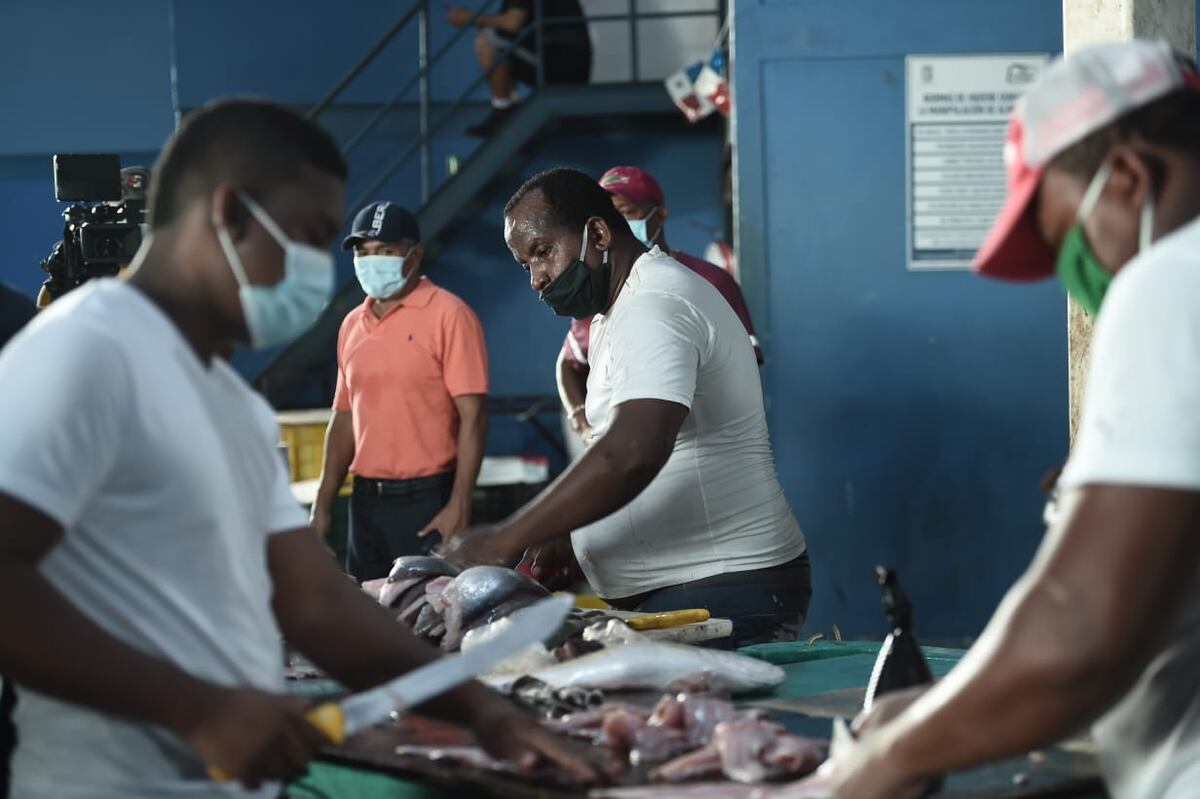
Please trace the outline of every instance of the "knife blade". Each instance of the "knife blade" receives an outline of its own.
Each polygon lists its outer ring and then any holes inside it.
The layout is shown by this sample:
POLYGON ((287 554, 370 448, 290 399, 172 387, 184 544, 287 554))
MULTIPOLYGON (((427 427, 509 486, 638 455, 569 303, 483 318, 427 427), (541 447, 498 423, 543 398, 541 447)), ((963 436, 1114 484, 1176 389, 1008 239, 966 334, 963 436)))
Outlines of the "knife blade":
MULTIPOLYGON (((529 645, 544 641, 557 631, 574 604, 569 596, 544 599, 507 617, 508 626, 491 639, 468 651, 437 659, 379 686, 334 702, 323 703, 306 712, 307 719, 334 744, 341 744, 349 735, 385 720, 394 712, 417 706, 466 682, 529 645)), ((228 781, 229 776, 216 767, 209 767, 209 776, 216 781, 228 781)))
POLYGON ((569 597, 551 597, 507 616, 509 626, 493 638, 469 650, 431 662, 390 682, 347 698, 340 703, 345 720, 344 736, 350 735, 387 718, 392 712, 416 706, 470 680, 478 674, 532 644, 544 641, 558 630, 573 604, 569 597))

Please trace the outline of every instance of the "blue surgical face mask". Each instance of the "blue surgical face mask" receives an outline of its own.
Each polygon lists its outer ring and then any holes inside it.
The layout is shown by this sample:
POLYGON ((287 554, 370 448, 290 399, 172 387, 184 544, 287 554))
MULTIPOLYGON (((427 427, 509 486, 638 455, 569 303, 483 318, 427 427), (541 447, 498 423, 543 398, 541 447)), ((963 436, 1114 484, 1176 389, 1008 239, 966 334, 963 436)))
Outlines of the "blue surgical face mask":
POLYGON ((273 285, 256 285, 250 283, 228 230, 223 226, 217 228, 218 240, 239 285, 239 299, 252 348, 261 349, 289 342, 298 336, 314 323, 331 296, 334 278, 333 258, 330 253, 289 238, 268 214, 249 196, 239 190, 238 196, 258 221, 284 250, 284 277, 273 285))
POLYGON ((653 246, 653 242, 658 238, 658 233, 652 240, 648 234, 648 223, 657 213, 659 209, 655 208, 644 219, 636 220, 626 220, 634 236, 646 246, 649 247, 653 246))
POLYGON ((375 299, 386 299, 404 291, 416 276, 416 269, 406 276, 404 272, 405 257, 385 255, 356 255, 354 259, 355 273, 365 293, 375 299))

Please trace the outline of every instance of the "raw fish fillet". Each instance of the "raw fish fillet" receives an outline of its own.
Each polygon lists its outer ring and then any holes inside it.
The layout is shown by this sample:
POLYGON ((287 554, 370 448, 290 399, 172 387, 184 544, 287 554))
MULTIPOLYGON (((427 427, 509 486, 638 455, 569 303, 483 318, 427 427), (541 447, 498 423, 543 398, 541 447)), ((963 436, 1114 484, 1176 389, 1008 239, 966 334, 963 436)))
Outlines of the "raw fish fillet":
POLYGON ((702 746, 711 740, 717 725, 734 719, 737 713, 732 704, 724 700, 681 694, 674 696, 665 696, 654 709, 648 721, 651 726, 670 726, 684 731, 689 745, 693 747, 702 746))
POLYGON ((825 756, 825 746, 820 742, 787 734, 782 726, 753 715, 747 715, 717 724, 713 732, 711 741, 701 748, 662 766, 652 773, 651 778, 656 781, 673 782, 720 776, 742 783, 755 783, 778 778, 802 776, 817 768, 825 756))
MULTIPOLYGON (((449 582, 461 572, 457 567, 442 559, 428 556, 405 556, 395 560, 388 577, 364 582, 361 588, 384 607, 392 610, 398 621, 411 628, 417 627, 423 610, 428 603, 427 586, 441 579, 443 585, 449 582)), ((425 625, 426 632, 441 623, 440 618, 425 625)))

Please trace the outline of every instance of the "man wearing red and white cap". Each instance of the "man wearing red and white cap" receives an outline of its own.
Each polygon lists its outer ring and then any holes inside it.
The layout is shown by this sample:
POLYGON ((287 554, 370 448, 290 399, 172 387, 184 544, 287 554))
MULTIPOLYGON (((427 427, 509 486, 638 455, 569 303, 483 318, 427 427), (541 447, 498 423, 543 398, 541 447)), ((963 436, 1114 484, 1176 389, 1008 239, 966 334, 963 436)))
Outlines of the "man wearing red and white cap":
POLYGON ((1097 318, 1081 431, 1058 485, 1061 497, 1039 554, 1002 603, 978 642, 950 675, 927 692, 888 697, 860 720, 858 742, 839 747, 819 779, 832 779, 835 797, 919 797, 934 775, 1047 746, 1091 724, 1109 793, 1118 799, 1200 797, 1200 269, 1200 80, 1194 64, 1158 42, 1133 41, 1093 46, 1052 64, 1018 104, 1009 125, 1007 202, 975 261, 977 272, 1006 279, 1027 281, 1057 274, 1069 294, 1097 318))
MULTIPOLYGON (((665 224, 668 214, 662 190, 654 177, 642 169, 631 166, 615 166, 601 176, 599 183, 611 196, 615 208, 626 220, 635 236, 647 247, 657 246, 677 261, 705 279, 717 289, 733 309, 749 335, 758 363, 763 364, 763 354, 755 333, 749 310, 737 282, 728 272, 716 265, 669 246, 665 236, 665 224)), ((582 440, 588 432, 584 411, 589 364, 588 355, 592 319, 572 320, 556 365, 559 394, 571 428, 582 440)))

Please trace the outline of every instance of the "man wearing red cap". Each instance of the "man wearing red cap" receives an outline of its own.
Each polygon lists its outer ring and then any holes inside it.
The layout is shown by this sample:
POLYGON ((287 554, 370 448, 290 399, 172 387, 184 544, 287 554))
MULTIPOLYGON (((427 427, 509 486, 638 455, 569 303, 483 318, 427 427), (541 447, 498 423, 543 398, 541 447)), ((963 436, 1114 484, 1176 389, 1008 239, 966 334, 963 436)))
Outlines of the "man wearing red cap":
POLYGON ((962 663, 934 688, 887 698, 858 722, 858 741, 837 747, 818 780, 833 780, 835 797, 918 797, 937 774, 1045 747, 1091 724, 1108 791, 1118 799, 1200 797, 1200 356, 1200 78, 1194 64, 1158 42, 1133 41, 1093 46, 1054 63, 1019 102, 1009 123, 1007 202, 975 261, 977 272, 1024 281, 1057 274, 1067 292, 1097 318, 1082 426, 1073 453, 1059 481, 1057 502, 1041 550, 962 663))
MULTIPOLYGON (((736 280, 727 272, 714 264, 668 246, 665 236, 665 223, 668 213, 662 190, 654 177, 644 170, 630 166, 615 166, 601 176, 599 183, 611 196, 615 208, 626 220, 635 236, 647 247, 657 246, 676 260, 711 283, 730 304, 750 337, 758 363, 763 364, 763 354, 755 334, 749 310, 736 280)), ((572 320, 556 365, 558 389, 570 427, 582 439, 586 439, 589 430, 584 413, 587 381, 591 318, 572 320)))
POLYGON ((534 176, 512 196, 505 208, 505 241, 546 307, 560 316, 594 319, 586 416, 594 432, 586 452, 538 497, 500 523, 471 529, 446 543, 443 554, 460 564, 509 563, 530 550, 569 541, 591 586, 609 603, 626 610, 651 612, 701 607, 734 623, 727 646, 795 639, 806 614, 812 587, 806 541, 780 487, 771 450, 758 368, 743 323, 713 287, 656 246, 647 249, 593 178, 577 170, 558 168, 534 176))

